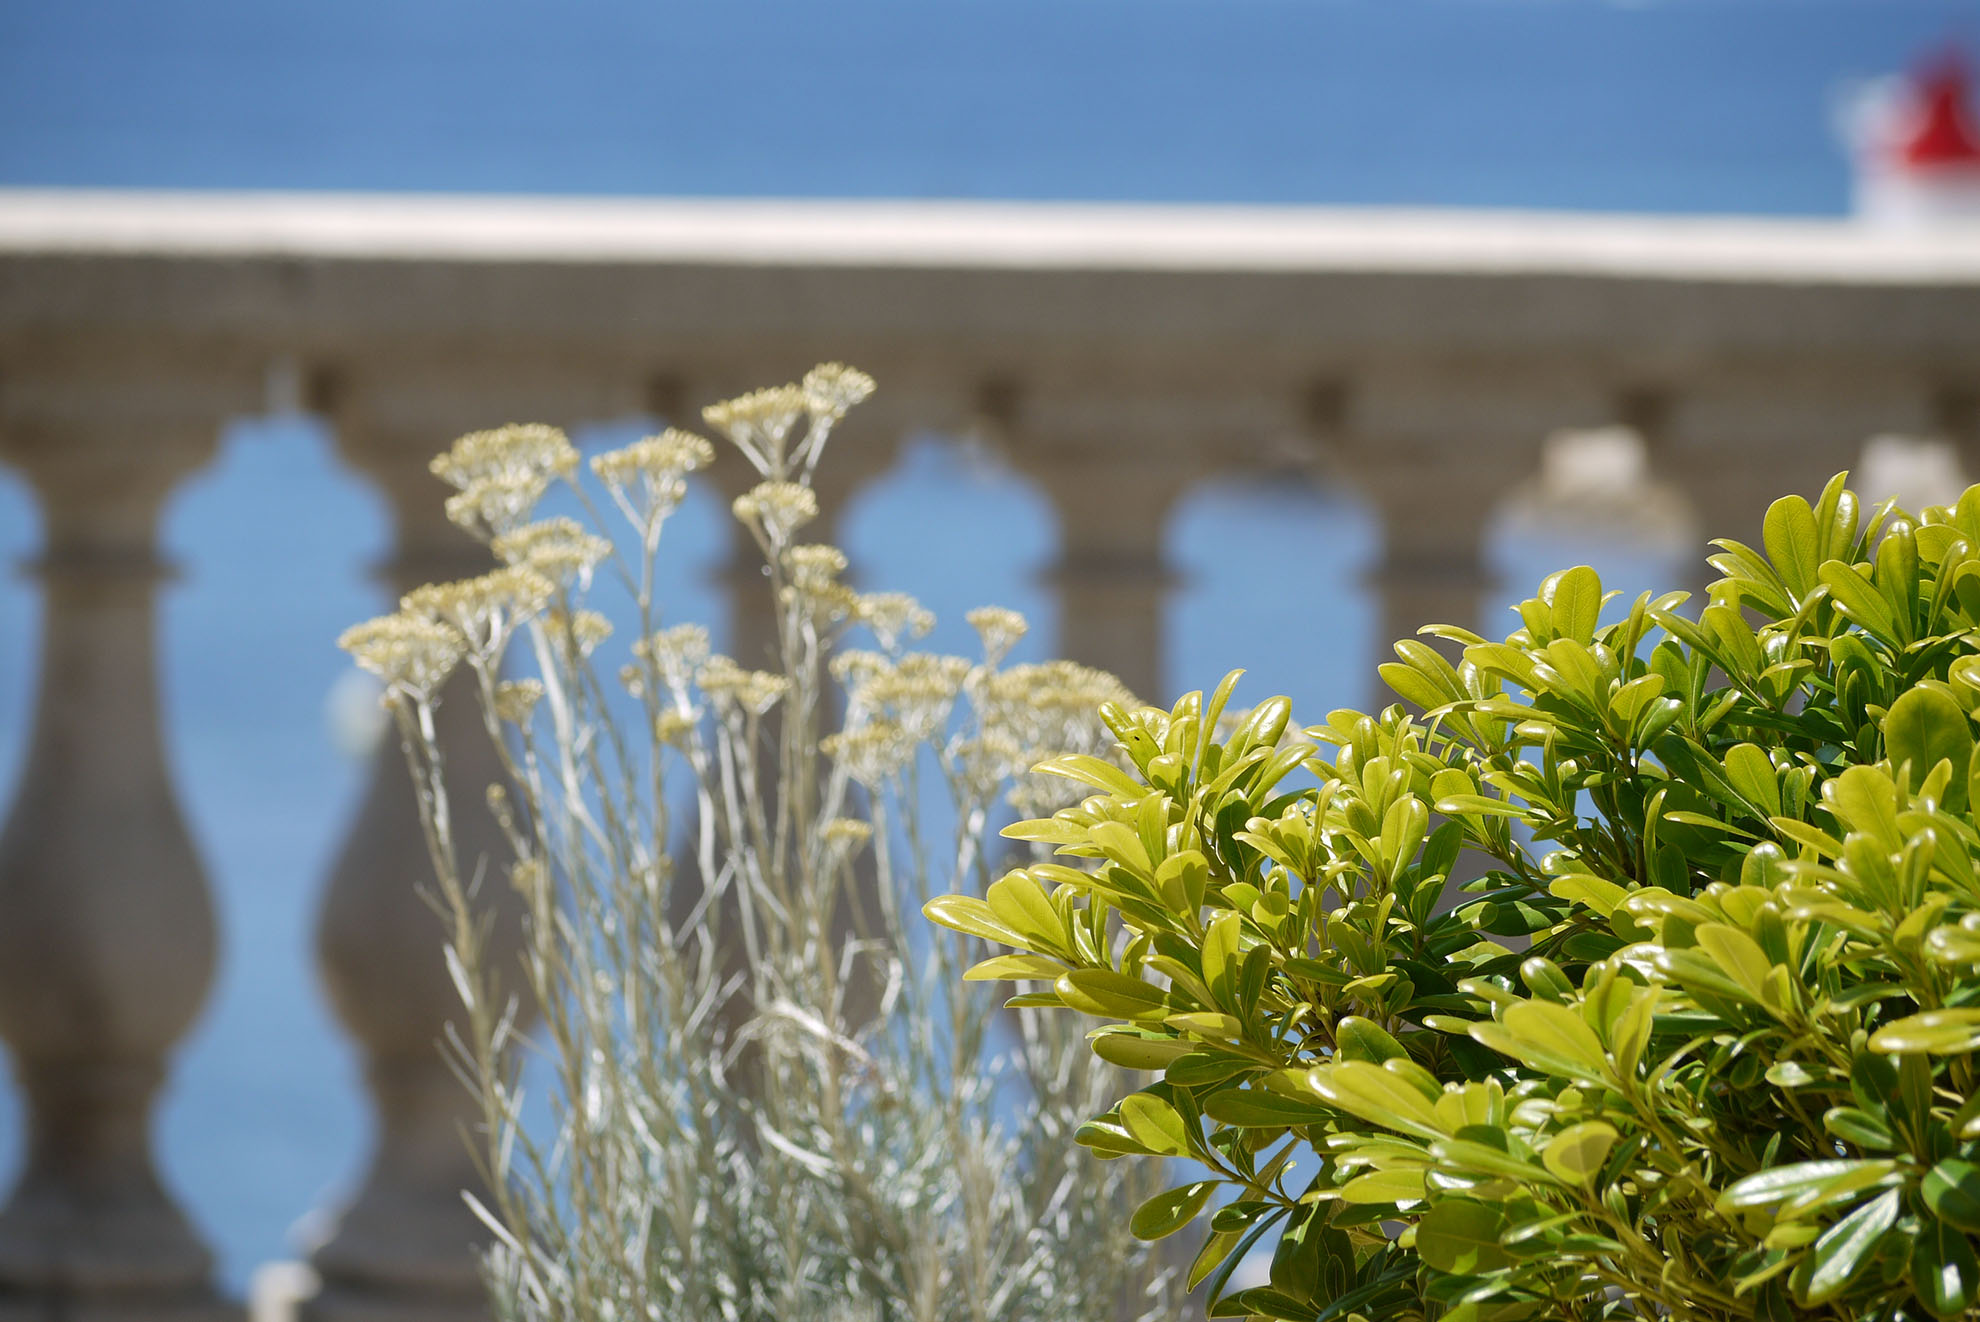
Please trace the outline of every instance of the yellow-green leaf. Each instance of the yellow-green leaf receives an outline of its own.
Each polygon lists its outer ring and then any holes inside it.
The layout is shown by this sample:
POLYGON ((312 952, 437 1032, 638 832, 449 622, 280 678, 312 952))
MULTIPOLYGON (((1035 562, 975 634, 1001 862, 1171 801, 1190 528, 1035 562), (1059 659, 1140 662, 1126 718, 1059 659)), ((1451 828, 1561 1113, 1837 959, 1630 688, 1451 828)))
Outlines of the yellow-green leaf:
POLYGON ((1571 1126, 1554 1137, 1542 1151, 1543 1162, 1550 1171, 1563 1180, 1573 1183, 1586 1183, 1600 1170, 1618 1138, 1618 1133, 1612 1126, 1600 1121, 1591 1121, 1571 1126))
POLYGON ((1869 1044, 1872 1050, 1889 1054, 1911 1054, 1918 1053, 1939 1055, 1960 1054, 1980 1050, 1980 1009, 1954 1008, 1927 1011, 1898 1020, 1879 1029, 1871 1036, 1869 1044))
POLYGON ((1167 996, 1163 991, 1138 979, 1112 970, 1087 968, 1066 971, 1056 980, 1055 989, 1067 1005, 1090 1015, 1131 1020, 1152 1018, 1158 1020, 1167 1014, 1167 996))
POLYGON ((1067 754, 1043 761, 1034 768, 1036 772, 1068 778, 1131 800, 1139 799, 1150 793, 1150 787, 1137 782, 1113 763, 1089 755, 1067 754))
POLYGON ((1378 1065, 1362 1061, 1347 1061, 1314 1067, 1307 1077, 1312 1088, 1326 1103, 1378 1126, 1431 1138, 1442 1137, 1442 1127, 1429 1101, 1411 1084, 1378 1065))
POLYGON ((1420 1169, 1398 1169, 1375 1171, 1356 1177, 1340 1188, 1339 1196, 1342 1201, 1352 1204, 1394 1204, 1424 1199, 1424 1172, 1420 1169))
POLYGON ((1797 496, 1787 496, 1773 502, 1763 520, 1763 541, 1769 560, 1797 599, 1803 598, 1816 585, 1820 556, 1818 538, 1813 511, 1804 498, 1797 496))
POLYGON ((1022 947, 1028 944, 1024 936, 999 919, 987 903, 973 896, 947 895, 930 900, 923 907, 924 915, 937 924, 963 933, 1005 945, 1022 947))
POLYGON ((1501 1022, 1474 1024, 1470 1034, 1482 1044, 1522 1060, 1542 1071, 1562 1073, 1598 1084, 1607 1079, 1605 1054, 1598 1037, 1572 1008, 1542 1000, 1523 1000, 1507 1008, 1501 1022))
POLYGON ((1121 1122, 1130 1135, 1147 1149, 1157 1155, 1181 1157, 1190 1155, 1186 1124, 1181 1115, 1165 1101, 1148 1093, 1136 1093, 1124 1098, 1120 1105, 1121 1122))
POLYGON ((1596 571, 1587 566, 1578 566, 1550 576, 1542 584, 1541 595, 1552 607, 1554 629, 1558 635, 1586 645, 1592 642, 1602 603, 1601 583, 1596 571))
POLYGON ((1016 871, 991 884, 987 891, 986 900, 997 921, 1023 938, 1022 943, 1039 950, 1058 951, 1064 946, 1064 928, 1058 913, 1041 886, 1024 871, 1016 871))
POLYGON ((1779 787, 1774 767, 1763 750, 1751 743, 1742 743, 1726 751, 1722 759, 1728 780, 1739 794, 1769 817, 1778 816, 1781 811, 1779 787))
POLYGON ((1136 1238, 1146 1241, 1159 1240, 1182 1228, 1202 1210, 1215 1186, 1217 1181, 1197 1181, 1157 1194, 1139 1206, 1130 1220, 1130 1231, 1136 1238))
POLYGON ((1973 745, 1967 714, 1946 691, 1921 685, 1901 694, 1888 710, 1883 723, 1885 750, 1894 774, 1903 777, 1907 788, 1916 791, 1940 761, 1951 762, 1952 773, 1947 792, 1947 808, 1956 811, 1963 805, 1973 745))
POLYGON ((1589 874, 1571 874, 1557 878, 1550 883, 1549 890, 1556 897, 1580 903, 1606 919, 1629 893, 1624 888, 1611 881, 1589 874))
POLYGON ((1010 954, 991 957, 970 967, 963 976, 966 981, 989 980, 1055 980, 1067 970, 1061 962, 1040 956, 1027 954, 1010 954))
POLYGON ((1123 1068, 1142 1070, 1164 1069, 1168 1064, 1191 1050, 1191 1044, 1174 1038, 1153 1038, 1130 1032, 1101 1032, 1089 1039, 1091 1048, 1100 1058, 1123 1068))
POLYGON ((1726 924, 1710 923, 1696 929, 1697 942, 1722 970, 1758 1001, 1764 1001, 1765 980, 1773 965, 1759 945, 1743 931, 1726 924))
POLYGON ((1497 1208, 1465 1198, 1445 1198, 1431 1207, 1416 1227, 1416 1247, 1423 1261, 1438 1271, 1467 1276, 1487 1272, 1511 1265, 1512 1259, 1498 1242, 1506 1227, 1505 1217, 1497 1208))

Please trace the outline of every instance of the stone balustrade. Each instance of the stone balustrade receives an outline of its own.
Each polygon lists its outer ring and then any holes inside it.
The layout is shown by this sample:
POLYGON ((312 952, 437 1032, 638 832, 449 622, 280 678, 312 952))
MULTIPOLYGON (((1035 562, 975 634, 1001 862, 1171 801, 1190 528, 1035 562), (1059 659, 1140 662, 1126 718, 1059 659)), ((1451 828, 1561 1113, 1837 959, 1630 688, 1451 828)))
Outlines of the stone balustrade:
MULTIPOLYGON (((1751 535, 1770 495, 1814 488, 1881 433, 1945 440, 1980 474, 1980 233, 1878 235, 1833 222, 959 204, 456 200, 0 192, 0 458, 25 478, 44 514, 42 686, 19 790, 0 840, 0 1027, 29 1116, 25 1164, 0 1214, 0 1317, 157 1318, 225 1312, 201 1238, 159 1182, 149 1149, 151 1103, 219 959, 212 907, 162 753, 152 649, 161 502, 209 457, 227 420, 260 410, 273 371, 330 423, 347 464, 382 491, 397 523, 388 586, 471 571, 477 552, 443 523, 424 460, 461 430, 519 418, 568 423, 679 410, 837 358, 872 371, 884 389, 838 441, 829 470, 842 498, 886 470, 910 431, 982 435, 1051 500, 1062 547, 1048 577, 1060 609, 1059 649, 1161 697, 1169 514, 1205 480, 1305 466, 1356 492, 1380 518, 1383 546, 1371 578, 1380 640, 1477 613, 1489 521, 1561 430, 1624 426, 1640 439, 1650 472, 1712 530, 1751 535)), ((457 1095, 431 1047, 452 1008, 433 919, 413 895, 425 863, 396 750, 389 749, 323 895, 318 950, 329 997, 365 1058, 379 1141, 366 1182, 319 1253, 315 1316, 405 1318, 475 1315, 457 1095)))

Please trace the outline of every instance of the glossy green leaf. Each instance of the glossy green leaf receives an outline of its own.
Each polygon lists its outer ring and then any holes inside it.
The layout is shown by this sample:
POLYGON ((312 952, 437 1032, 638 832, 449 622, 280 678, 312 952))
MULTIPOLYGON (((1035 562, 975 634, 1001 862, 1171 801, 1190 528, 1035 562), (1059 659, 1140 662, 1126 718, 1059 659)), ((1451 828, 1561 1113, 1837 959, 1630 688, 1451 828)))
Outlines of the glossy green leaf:
POLYGON ((1478 1042, 1544 1071, 1600 1084, 1607 1076, 1605 1053, 1599 1039, 1575 1011, 1547 1001, 1525 1000, 1506 1009, 1502 1022, 1475 1024, 1470 1033, 1478 1042))
POLYGON ((1112 763, 1100 758, 1078 754, 1067 754, 1040 762, 1034 769, 1038 772, 1068 778, 1128 799, 1139 799, 1148 793, 1148 787, 1139 783, 1112 763))
POLYGON ((1332 1113, 1317 1101, 1311 1101, 1257 1089, 1225 1089, 1210 1095, 1204 1102, 1204 1113, 1215 1122, 1242 1128, 1278 1128, 1319 1123, 1328 1119, 1332 1113))
POLYGON ((1189 1043, 1170 1038, 1159 1038, 1130 1033, 1104 1032, 1091 1037, 1090 1044, 1094 1054, 1112 1064, 1125 1068, 1141 1070, 1163 1070, 1173 1061, 1191 1050, 1189 1043))
POLYGON ((1831 599, 1848 618, 1880 641, 1894 645, 1898 643, 1898 630, 1888 604, 1863 572, 1856 567, 1837 560, 1823 562, 1819 569, 1820 582, 1829 589, 1831 599))
POLYGON ((1119 1107, 1122 1125, 1131 1136, 1150 1152, 1157 1155, 1181 1157, 1191 1154, 1187 1125, 1179 1113, 1165 1101, 1148 1093, 1135 1093, 1123 1099, 1119 1107))
POLYGON ((963 975, 966 981, 985 980, 1041 980, 1054 981, 1066 971, 1064 964, 1059 961, 1035 955, 1013 954, 991 957, 970 967, 963 975))
POLYGON ((1025 938, 998 918, 988 904, 977 898, 950 894, 930 900, 923 907, 924 914, 932 921, 944 927, 1001 944, 1021 947, 1027 944, 1025 938))
POLYGON ((1109 969, 1083 968, 1066 971, 1056 980, 1055 989, 1066 1004, 1085 1013, 1101 1017, 1129 1020, 1143 1019, 1162 1020, 1168 1011, 1166 993, 1139 979, 1109 969))
POLYGON ((1338 1191, 1340 1200, 1352 1204, 1390 1204, 1421 1200, 1424 1196, 1424 1178, 1421 1169, 1390 1169, 1371 1172, 1352 1179, 1338 1191))
POLYGON ((1544 1165, 1559 1178, 1570 1183, 1583 1183, 1593 1178, 1605 1162, 1619 1136, 1613 1126, 1600 1121, 1588 1121, 1568 1127, 1548 1142, 1542 1153, 1544 1165))
POLYGON ((1203 1180, 1172 1188, 1145 1201, 1135 1211, 1130 1221, 1130 1232, 1138 1239, 1149 1241, 1162 1239, 1182 1228, 1200 1213, 1217 1185, 1217 1181, 1203 1180))
POLYGON ((1416 1088, 1379 1066, 1368 1062, 1348 1061, 1313 1068, 1308 1075, 1312 1090, 1327 1103, 1371 1123, 1426 1137, 1439 1137, 1443 1130, 1431 1105, 1416 1088))
POLYGON ((1823 1117, 1824 1128, 1836 1137, 1865 1151, 1881 1153, 1893 1151, 1898 1145, 1895 1135, 1884 1119, 1859 1107, 1831 1107, 1823 1117))
POLYGON ((1940 1222, 1923 1225, 1913 1243, 1909 1266, 1915 1296, 1933 1316, 1943 1319, 1959 1318, 1980 1303, 1980 1264, 1966 1235, 1953 1226, 1940 1222))
POLYGON ((1560 636, 1585 645, 1592 641, 1602 604, 1602 592, 1599 576, 1588 566, 1579 566, 1550 577, 1542 589, 1542 595, 1552 607, 1554 629, 1560 636))
POLYGON ((1417 1226, 1416 1247, 1424 1262, 1439 1271, 1467 1275, 1488 1272, 1510 1266, 1513 1260, 1498 1242, 1507 1225, 1504 1215, 1494 1207, 1468 1199, 1446 1198, 1432 1205, 1417 1226))
POLYGON ((1951 784, 1959 796, 1947 802, 1955 810, 1962 806, 1974 742, 1966 712, 1944 690, 1920 686, 1901 694, 1887 712, 1883 725, 1886 753, 1895 773, 1905 774, 1907 787, 1916 791, 1940 761, 1950 762, 1951 784))
POLYGON ((1743 931, 1727 924, 1709 923, 1697 928, 1694 935, 1698 944, 1729 977, 1757 1003, 1765 1000, 1765 983, 1773 965, 1759 945, 1743 931))
POLYGON ((1621 886, 1606 879, 1588 874, 1575 874, 1555 879, 1549 883, 1549 891, 1557 897, 1583 904, 1601 916, 1607 918, 1629 893, 1621 886))
POLYGON ((1378 1065, 1392 1058, 1407 1059, 1407 1052, 1396 1039, 1372 1021, 1361 1016, 1344 1016, 1335 1026, 1335 1037, 1339 1059, 1369 1062, 1378 1065))
POLYGON ((1814 514, 1807 502, 1799 496, 1787 496, 1775 501, 1768 509, 1763 524, 1763 539, 1768 557, 1796 598, 1804 597, 1817 583, 1821 551, 1814 514))
POLYGON ((1958 1054, 1980 1050, 1980 1009, 1959 1008, 1927 1011, 1895 1021, 1880 1028, 1870 1037, 1871 1050, 1890 1054, 1925 1053, 1937 1055, 1958 1054))
POLYGON ((1885 1160, 1834 1159, 1797 1163, 1763 1170, 1739 1180, 1721 1192, 1716 1202, 1721 1211, 1773 1205, 1813 1193, 1852 1176, 1887 1177, 1896 1171, 1895 1163, 1885 1160))
POLYGON ((1742 798, 1770 817, 1779 815, 1781 811, 1780 793, 1775 769, 1763 750, 1751 743, 1741 743, 1726 751, 1722 757, 1727 779, 1742 798))
POLYGON ((1931 931, 1925 939, 1925 950, 1930 957, 1942 963, 1967 965, 1980 964, 1980 933, 1954 926, 1944 926, 1931 931))
POLYGON ((1040 884, 1021 871, 1011 873, 988 887, 985 898, 997 921, 1023 938, 1021 943, 1037 950, 1058 950, 1064 942, 1064 927, 1057 912, 1040 884))
POLYGON ((1921 1182, 1920 1194, 1929 1209, 1937 1216, 1964 1231, 1980 1233, 1980 1165, 1963 1159, 1949 1157, 1940 1161, 1928 1171, 1921 1182))
POLYGON ((1805 1307, 1821 1306, 1838 1295, 1864 1266, 1878 1241, 1896 1220, 1900 1206, 1899 1192, 1892 1188, 1868 1200, 1824 1233, 1809 1251, 1807 1276, 1797 1281, 1797 1300, 1805 1307))

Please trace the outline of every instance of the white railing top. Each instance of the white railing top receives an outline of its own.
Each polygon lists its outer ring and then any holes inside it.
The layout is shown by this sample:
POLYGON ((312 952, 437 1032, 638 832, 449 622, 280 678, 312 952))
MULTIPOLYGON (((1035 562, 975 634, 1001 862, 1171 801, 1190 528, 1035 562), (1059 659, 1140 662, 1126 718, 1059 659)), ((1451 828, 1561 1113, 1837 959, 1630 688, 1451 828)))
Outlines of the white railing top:
POLYGON ((448 261, 980 269, 1581 275, 1630 278, 1863 285, 1980 284, 1980 224, 1944 229, 1890 230, 1847 220, 1573 214, 1538 212, 936 201, 649 199, 0 189, 0 256, 46 254, 328 258, 448 261))

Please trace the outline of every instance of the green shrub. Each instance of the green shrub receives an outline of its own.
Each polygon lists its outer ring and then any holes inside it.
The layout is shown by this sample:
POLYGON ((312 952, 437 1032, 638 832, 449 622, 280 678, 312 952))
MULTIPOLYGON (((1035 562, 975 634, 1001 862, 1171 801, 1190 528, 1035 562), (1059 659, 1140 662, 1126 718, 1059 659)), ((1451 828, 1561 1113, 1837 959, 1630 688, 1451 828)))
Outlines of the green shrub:
POLYGON ((1277 1235, 1269 1283, 1223 1294, 1212 1314, 1288 1318, 1946 1318, 1980 1314, 1980 1104, 1972 1052, 1980 1048, 1980 842, 1972 719, 1980 710, 1980 486, 1919 518, 1882 506, 1865 516, 1839 476, 1814 505, 1790 496, 1767 512, 1763 552, 1722 540, 1709 602, 1695 619, 1676 613, 1684 594, 1640 598, 1618 617, 1590 568, 1549 576, 1503 644, 1448 626, 1424 631, 1462 646, 1459 664, 1414 640, 1381 673, 1404 702, 1374 715, 1339 710, 1305 733, 1334 753, 1288 735, 1289 703, 1274 698, 1219 735, 1235 676, 1166 710, 1105 710, 1124 761, 1063 756, 1049 767, 1092 791, 1080 805, 1008 830, 1065 857, 1010 872, 979 897, 949 896, 926 906, 934 921, 1016 951, 980 963, 971 976, 1043 981, 1016 1001, 1102 1018, 1093 1051, 1152 1079, 1085 1127, 1081 1140, 1104 1155, 1190 1159, 1201 1175, 1141 1206, 1133 1230, 1162 1237, 1207 1214, 1208 1237, 1190 1275, 1218 1295, 1239 1260, 1277 1235), (1465 849, 1489 859, 1484 875, 1460 882, 1465 849))

